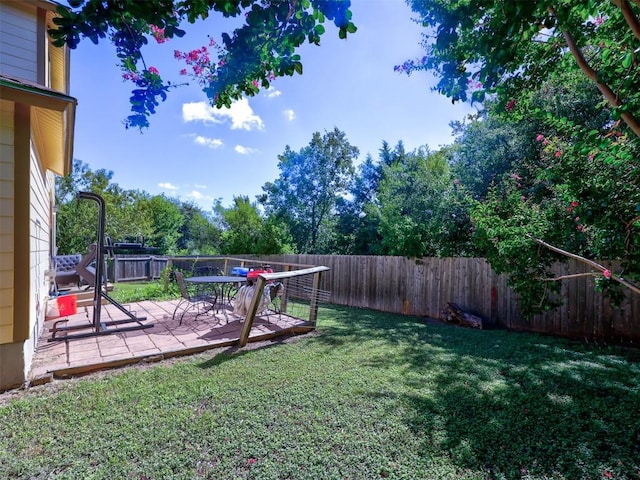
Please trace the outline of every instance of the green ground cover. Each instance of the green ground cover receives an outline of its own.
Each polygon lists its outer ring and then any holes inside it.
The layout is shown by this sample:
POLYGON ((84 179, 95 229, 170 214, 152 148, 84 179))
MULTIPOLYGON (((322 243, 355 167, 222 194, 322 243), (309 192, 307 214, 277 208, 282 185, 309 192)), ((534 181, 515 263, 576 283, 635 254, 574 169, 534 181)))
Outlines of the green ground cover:
POLYGON ((160 301, 176 299, 180 297, 180 292, 175 282, 169 282, 166 290, 162 279, 158 281, 144 282, 118 282, 113 285, 113 290, 108 294, 113 298, 120 303, 128 303, 146 300, 155 300, 160 301))
POLYGON ((332 306, 320 310, 319 334, 262 348, 203 354, 167 364, 130 368, 0 396, 0 478, 37 479, 380 479, 640 479, 640 351, 586 346, 565 340, 503 331, 479 331, 446 326, 414 318, 332 306))

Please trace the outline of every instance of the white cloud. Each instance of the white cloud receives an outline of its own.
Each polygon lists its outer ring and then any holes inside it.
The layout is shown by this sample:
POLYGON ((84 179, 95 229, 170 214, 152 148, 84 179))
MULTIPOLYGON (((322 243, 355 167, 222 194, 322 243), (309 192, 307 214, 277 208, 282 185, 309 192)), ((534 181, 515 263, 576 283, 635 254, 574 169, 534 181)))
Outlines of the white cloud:
POLYGON ((195 183, 194 187, 200 189, 207 189, 208 187, 206 185, 196 184, 195 183))
POLYGON ((192 201, 199 205, 202 208, 206 210, 210 208, 216 200, 215 198, 209 195, 206 195, 196 190, 192 190, 192 191, 184 195, 181 197, 187 201, 192 201))
POLYGON ((267 98, 274 98, 279 96, 282 95, 282 92, 278 90, 273 88, 270 88, 265 91, 265 96, 266 94, 267 98))
POLYGON ((295 119, 295 114, 294 110, 290 109, 287 109, 283 111, 283 113, 287 119, 287 120, 292 121, 295 119))
POLYGON ((200 136, 196 136, 194 140, 195 144, 206 146, 213 149, 221 147, 223 145, 223 141, 219 139, 200 136))
POLYGON ((193 191, 187 194, 186 193, 186 197, 192 198, 195 200, 200 200, 203 198, 203 194, 195 190, 193 190, 193 191))
POLYGON ((162 182, 158 184, 159 187, 168 190, 174 190, 172 191, 178 190, 178 187, 168 182, 162 182))
POLYGON ((202 121, 205 123, 222 123, 230 119, 232 130, 236 129, 251 130, 256 129, 260 130, 264 128, 264 124, 261 118, 254 113, 246 97, 232 103, 230 108, 224 107, 220 109, 214 108, 204 102, 190 103, 183 104, 183 119, 185 122, 196 121, 202 121))
POLYGON ((222 121, 216 118, 215 112, 213 108, 205 102, 194 102, 183 104, 182 109, 183 122, 198 121, 202 121, 205 123, 221 123, 222 121))
POLYGON ((237 153, 245 155, 251 154, 258 153, 258 150, 253 148, 245 147, 240 145, 236 145, 234 149, 237 153))

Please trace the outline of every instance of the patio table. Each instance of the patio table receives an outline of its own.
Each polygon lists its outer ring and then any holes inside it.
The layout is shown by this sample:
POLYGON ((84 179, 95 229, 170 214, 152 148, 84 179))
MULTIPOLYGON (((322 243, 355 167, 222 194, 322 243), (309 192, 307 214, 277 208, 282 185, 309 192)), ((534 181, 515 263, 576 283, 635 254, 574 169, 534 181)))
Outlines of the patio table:
POLYGON ((196 285, 197 290, 201 292, 205 291, 210 288, 209 292, 213 292, 214 296, 220 299, 220 301, 216 300, 216 305, 230 305, 231 300, 235 297, 235 294, 240 284, 246 282, 246 278, 238 276, 197 276, 185 278, 185 282, 196 285))

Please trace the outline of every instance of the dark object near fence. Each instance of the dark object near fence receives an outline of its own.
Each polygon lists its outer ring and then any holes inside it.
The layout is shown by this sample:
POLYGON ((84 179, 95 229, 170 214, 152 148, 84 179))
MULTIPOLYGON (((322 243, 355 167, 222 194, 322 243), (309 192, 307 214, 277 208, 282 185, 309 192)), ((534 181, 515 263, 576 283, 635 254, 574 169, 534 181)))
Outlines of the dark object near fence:
POLYGON ((480 317, 464 312, 456 303, 448 302, 446 307, 442 311, 444 318, 441 318, 446 322, 465 327, 483 329, 482 319, 480 317))

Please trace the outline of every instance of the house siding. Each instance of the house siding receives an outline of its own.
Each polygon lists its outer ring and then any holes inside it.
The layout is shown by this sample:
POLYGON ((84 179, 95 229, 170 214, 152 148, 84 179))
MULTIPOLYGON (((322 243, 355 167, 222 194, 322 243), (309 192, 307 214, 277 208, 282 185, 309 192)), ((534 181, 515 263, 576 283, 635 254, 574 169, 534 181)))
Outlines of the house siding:
POLYGON ((42 101, 51 97, 48 87, 68 96, 69 84, 69 53, 67 48, 54 48, 46 34, 47 28, 53 25, 55 3, 0 0, 0 73, 7 84, 20 86, 23 81, 42 86, 27 94, 12 86, 2 89, 0 104, 0 391, 29 383, 29 371, 38 340, 43 329, 51 279, 44 275, 50 267, 55 173, 64 174, 69 171, 72 156, 73 132, 75 117, 75 99, 61 97, 57 101, 66 103, 65 111, 59 111, 57 103, 42 101))
MULTIPOLYGON (((37 342, 43 327, 47 300, 49 292, 49 283, 44 273, 50 266, 49 233, 51 227, 50 206, 51 191, 54 185, 52 172, 42 172, 37 153, 32 143, 30 159, 30 263, 30 283, 32 290, 30 294, 29 317, 29 338, 26 339, 24 347, 25 364, 30 366, 37 342)), ((26 376, 29 371, 25 371, 26 376)))
POLYGON ((14 261, 14 195, 15 191, 14 184, 15 179, 14 150, 14 104, 6 101, 0 101, 0 246, 0 344, 9 343, 13 341, 13 309, 14 287, 13 281, 14 261))
POLYGON ((35 6, 26 3, 12 2, 0 2, 0 73, 32 81, 38 81, 38 37, 37 10, 35 6))

